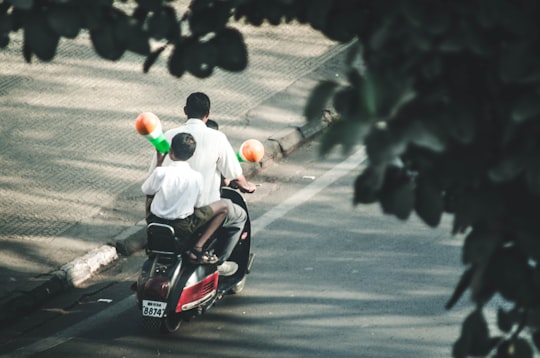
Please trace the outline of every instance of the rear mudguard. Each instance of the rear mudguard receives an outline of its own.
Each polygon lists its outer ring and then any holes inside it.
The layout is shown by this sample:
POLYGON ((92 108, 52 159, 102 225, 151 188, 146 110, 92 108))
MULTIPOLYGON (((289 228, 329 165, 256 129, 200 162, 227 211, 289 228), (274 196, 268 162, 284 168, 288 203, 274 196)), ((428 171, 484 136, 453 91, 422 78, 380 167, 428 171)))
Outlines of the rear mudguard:
POLYGON ((187 263, 182 266, 177 282, 171 289, 167 302, 167 315, 171 315, 181 313, 200 307, 206 308, 212 305, 217 295, 218 279, 217 269, 215 265, 195 265, 187 263), (189 290, 198 287, 194 293, 189 290), (190 294, 190 298, 185 296, 190 294), (189 307, 181 307, 186 305, 189 307))

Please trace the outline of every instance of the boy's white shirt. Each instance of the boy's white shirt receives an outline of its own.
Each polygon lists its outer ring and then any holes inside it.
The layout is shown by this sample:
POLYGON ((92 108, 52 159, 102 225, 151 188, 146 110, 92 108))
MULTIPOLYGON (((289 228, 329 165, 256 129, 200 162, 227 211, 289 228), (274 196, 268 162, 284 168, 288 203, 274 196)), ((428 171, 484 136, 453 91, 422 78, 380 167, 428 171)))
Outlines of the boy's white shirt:
POLYGON ((170 161, 170 164, 166 166, 156 167, 142 185, 141 188, 144 194, 149 195, 155 195, 150 208, 152 213, 161 218, 172 220, 185 218, 193 214, 194 208, 204 206, 203 201, 203 178, 200 173, 192 169, 188 163, 184 161, 170 161))

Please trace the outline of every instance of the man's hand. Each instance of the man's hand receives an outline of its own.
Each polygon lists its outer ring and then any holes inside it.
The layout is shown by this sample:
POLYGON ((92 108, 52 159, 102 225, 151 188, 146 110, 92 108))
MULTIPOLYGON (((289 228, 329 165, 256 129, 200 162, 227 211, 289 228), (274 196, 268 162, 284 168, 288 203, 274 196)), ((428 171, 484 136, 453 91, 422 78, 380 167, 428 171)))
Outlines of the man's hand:
POLYGON ((230 181, 229 186, 230 187, 234 189, 238 189, 243 193, 251 193, 255 192, 256 188, 255 184, 252 183, 245 180, 237 179, 230 181))
POLYGON ((240 187, 240 190, 244 193, 251 193, 255 192, 256 188, 255 184, 251 183, 252 182, 247 182, 247 186, 243 187, 240 187))

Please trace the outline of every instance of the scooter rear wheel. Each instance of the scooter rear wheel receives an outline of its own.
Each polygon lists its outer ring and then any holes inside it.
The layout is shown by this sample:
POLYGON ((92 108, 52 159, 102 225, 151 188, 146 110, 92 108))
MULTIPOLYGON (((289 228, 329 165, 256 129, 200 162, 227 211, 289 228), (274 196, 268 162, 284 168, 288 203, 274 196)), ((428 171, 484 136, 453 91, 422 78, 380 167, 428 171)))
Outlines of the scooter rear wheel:
POLYGON ((169 316, 162 319, 162 323, 160 327, 160 331, 163 333, 167 334, 169 333, 173 333, 177 331, 181 325, 182 321, 182 319, 176 316, 169 316))

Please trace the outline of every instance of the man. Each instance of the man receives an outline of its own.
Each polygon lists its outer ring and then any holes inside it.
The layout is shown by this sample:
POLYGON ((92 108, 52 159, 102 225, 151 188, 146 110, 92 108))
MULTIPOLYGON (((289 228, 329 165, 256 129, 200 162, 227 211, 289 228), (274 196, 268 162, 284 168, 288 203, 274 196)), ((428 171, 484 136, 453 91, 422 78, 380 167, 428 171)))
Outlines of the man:
MULTIPOLYGON (((197 144, 195 152, 188 162, 193 169, 201 173, 204 179, 202 205, 207 205, 220 199, 220 189, 222 176, 226 179, 235 181, 240 190, 247 193, 255 192, 255 185, 247 181, 243 174, 241 166, 231 145, 224 133, 207 127, 206 123, 210 114, 210 99, 206 94, 199 92, 189 94, 184 108, 184 112, 189 120, 183 125, 165 132, 166 139, 170 142, 175 135, 182 132, 189 133, 194 137, 197 144)), ((247 219, 247 215, 244 209, 228 200, 226 200, 229 206, 227 216, 223 224, 224 229, 227 233, 226 240, 216 250, 222 264, 217 267, 222 275, 232 275, 237 269, 237 264, 227 261, 240 237, 242 230, 247 219)), ((150 170, 153 170, 157 162, 157 156, 153 159, 150 170)), ((167 158, 162 165, 169 165, 171 161, 167 158)))

